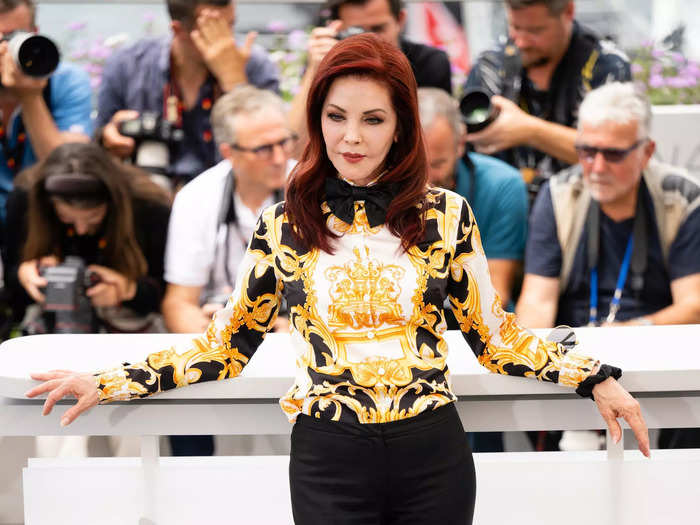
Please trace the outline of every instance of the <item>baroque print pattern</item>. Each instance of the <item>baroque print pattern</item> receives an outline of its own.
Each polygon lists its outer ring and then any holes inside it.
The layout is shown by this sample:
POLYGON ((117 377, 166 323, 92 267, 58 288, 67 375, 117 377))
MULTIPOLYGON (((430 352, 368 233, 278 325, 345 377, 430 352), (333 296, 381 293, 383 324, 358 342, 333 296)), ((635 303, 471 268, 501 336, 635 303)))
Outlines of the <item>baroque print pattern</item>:
POLYGON ((446 327, 443 305, 447 298, 464 336, 480 363, 493 373, 523 376, 575 387, 590 374, 596 362, 588 357, 566 352, 559 344, 542 341, 517 325, 513 315, 505 313, 492 286, 478 228, 467 202, 452 191, 429 189, 423 208, 426 229, 423 240, 405 252, 385 226, 369 227, 362 202, 357 202, 353 224, 347 224, 332 214, 325 202, 321 205, 328 228, 340 235, 336 242, 336 255, 301 248, 292 236, 282 203, 267 209, 261 217, 239 273, 236 288, 225 308, 215 315, 205 334, 181 348, 171 348, 152 354, 144 361, 96 374, 101 402, 137 398, 193 383, 239 376, 276 318, 283 296, 287 302, 293 331, 289 339, 296 354, 297 372, 295 383, 279 403, 291 421, 300 413, 338 421, 373 423, 400 420, 454 401, 446 361, 448 349, 443 337, 446 327))

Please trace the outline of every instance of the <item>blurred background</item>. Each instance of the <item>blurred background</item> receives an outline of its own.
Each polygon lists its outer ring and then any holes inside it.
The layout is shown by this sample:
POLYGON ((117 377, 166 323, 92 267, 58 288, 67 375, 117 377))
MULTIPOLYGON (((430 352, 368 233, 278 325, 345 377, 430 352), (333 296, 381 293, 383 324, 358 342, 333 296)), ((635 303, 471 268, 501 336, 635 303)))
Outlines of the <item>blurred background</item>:
MULTIPOLYGON (((578 20, 616 42, 634 59, 633 70, 637 79, 647 84, 654 104, 700 103, 700 69, 695 61, 700 58, 700 0, 577 0, 578 20)), ((91 73, 94 87, 98 88, 103 61, 118 48, 147 35, 164 35, 168 33, 168 18, 163 2, 142 0, 87 2, 70 2, 42 0, 38 20, 41 31, 53 37, 61 44, 64 58, 82 65, 91 73)), ((451 57, 457 95, 472 62, 481 52, 493 46, 507 32, 503 3, 499 0, 466 0, 462 2, 407 2, 408 14, 407 36, 413 40, 444 48, 451 57)), ((241 36, 253 29, 260 33, 258 43, 270 50, 282 73, 281 89, 286 99, 293 97, 305 60, 306 33, 318 22, 322 4, 317 2, 269 2, 254 0, 239 0, 237 10, 236 32, 241 36)))

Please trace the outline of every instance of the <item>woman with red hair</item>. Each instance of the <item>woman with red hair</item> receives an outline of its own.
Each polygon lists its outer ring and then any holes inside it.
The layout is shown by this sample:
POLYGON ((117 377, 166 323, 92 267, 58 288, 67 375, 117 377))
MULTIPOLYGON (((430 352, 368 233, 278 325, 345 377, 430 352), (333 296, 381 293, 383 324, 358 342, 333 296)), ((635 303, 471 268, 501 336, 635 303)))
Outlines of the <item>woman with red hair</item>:
POLYGON ((33 377, 47 381, 29 392, 30 397, 49 391, 45 413, 64 395, 75 394, 79 402, 62 417, 65 425, 95 403, 143 397, 184 384, 237 376, 252 356, 276 317, 283 296, 288 302, 293 329, 290 339, 297 356, 296 382, 280 402, 293 425, 289 480, 296 524, 470 524, 476 492, 474 466, 448 381, 443 304, 448 297, 465 337, 481 364, 493 372, 531 377, 572 387, 586 397, 593 393, 615 436, 621 432, 614 417, 623 415, 636 431, 642 451, 648 455, 648 440, 637 402, 615 381, 619 370, 539 339, 516 324, 512 315, 504 313, 490 281, 479 232, 467 202, 454 192, 426 187, 427 167, 417 108, 416 84, 408 62, 398 49, 369 34, 348 38, 332 48, 320 66, 308 99, 309 142, 290 180, 286 202, 264 210, 249 247, 236 288, 225 309, 216 313, 205 335, 185 346, 152 354, 145 361, 92 376, 41 374, 33 377))

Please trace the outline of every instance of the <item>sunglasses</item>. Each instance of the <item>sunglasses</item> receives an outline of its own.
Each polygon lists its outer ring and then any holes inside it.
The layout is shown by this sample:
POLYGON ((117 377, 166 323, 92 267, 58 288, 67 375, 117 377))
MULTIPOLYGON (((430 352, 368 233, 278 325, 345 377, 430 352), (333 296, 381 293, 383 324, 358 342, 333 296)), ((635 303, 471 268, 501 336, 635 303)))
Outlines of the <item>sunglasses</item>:
POLYGON ((647 139, 640 139, 631 146, 625 149, 613 148, 599 148, 584 144, 576 144, 575 147, 578 156, 581 161, 589 162, 593 162, 598 153, 601 153, 606 162, 613 163, 618 163, 622 161, 633 151, 641 145, 646 142, 647 139))
POLYGON ((297 135, 294 134, 277 142, 261 145, 254 148, 247 148, 240 146, 237 144, 231 144, 232 148, 239 151, 252 153, 262 160, 270 160, 273 156, 274 149, 277 145, 282 149, 284 153, 289 154, 293 152, 297 139, 297 135))

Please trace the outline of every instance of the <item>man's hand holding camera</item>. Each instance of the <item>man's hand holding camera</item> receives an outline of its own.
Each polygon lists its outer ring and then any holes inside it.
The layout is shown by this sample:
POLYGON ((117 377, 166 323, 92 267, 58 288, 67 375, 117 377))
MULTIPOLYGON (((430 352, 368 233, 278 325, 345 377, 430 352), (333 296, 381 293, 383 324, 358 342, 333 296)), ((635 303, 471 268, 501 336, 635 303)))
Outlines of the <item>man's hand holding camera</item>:
POLYGON ((133 299, 136 293, 137 287, 136 282, 129 279, 120 273, 107 267, 96 265, 91 265, 87 268, 99 276, 99 282, 86 290, 86 294, 90 299, 93 306, 98 307, 111 307, 118 306, 123 302, 133 299))
POLYGON ((193 42, 199 51, 207 67, 216 78, 222 90, 226 92, 236 86, 247 82, 245 68, 251 54, 253 44, 257 36, 257 32, 249 32, 243 45, 238 47, 232 34, 230 25, 214 10, 204 9, 197 18, 196 27, 190 34, 193 42))
POLYGON ((134 150, 135 146, 135 140, 131 137, 125 136, 120 133, 118 127, 120 122, 135 119, 139 117, 139 112, 132 110, 120 110, 115 113, 108 124, 104 128, 102 132, 102 144, 112 154, 119 158, 126 158, 130 157, 134 150))
POLYGON ((528 144, 532 136, 534 117, 528 114, 513 102, 501 96, 496 95, 491 98, 491 104, 498 113, 498 117, 485 129, 479 132, 469 134, 468 140, 473 144, 478 152, 490 155, 517 146, 528 144))

